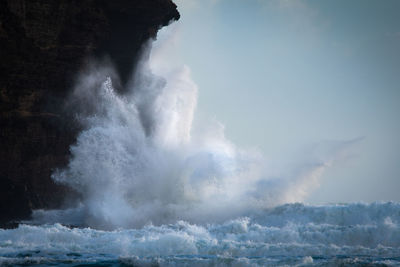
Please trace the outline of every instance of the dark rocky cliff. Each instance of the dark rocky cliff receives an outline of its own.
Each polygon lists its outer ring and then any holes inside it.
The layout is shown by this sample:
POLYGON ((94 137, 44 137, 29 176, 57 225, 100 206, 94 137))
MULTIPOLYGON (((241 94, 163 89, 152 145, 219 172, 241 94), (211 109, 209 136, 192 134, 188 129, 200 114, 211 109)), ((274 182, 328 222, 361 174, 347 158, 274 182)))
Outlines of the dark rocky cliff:
POLYGON ((97 58, 107 54, 114 63, 121 77, 122 82, 125 82, 143 43, 155 35, 160 27, 180 18, 175 4, 170 0, 0 0, 0 223, 14 219, 28 218, 32 209, 41 208, 54 208, 61 204, 67 189, 53 183, 50 177, 53 170, 66 164, 68 159, 69 147, 75 140, 78 129, 61 107, 72 86, 73 78, 90 55, 97 58))

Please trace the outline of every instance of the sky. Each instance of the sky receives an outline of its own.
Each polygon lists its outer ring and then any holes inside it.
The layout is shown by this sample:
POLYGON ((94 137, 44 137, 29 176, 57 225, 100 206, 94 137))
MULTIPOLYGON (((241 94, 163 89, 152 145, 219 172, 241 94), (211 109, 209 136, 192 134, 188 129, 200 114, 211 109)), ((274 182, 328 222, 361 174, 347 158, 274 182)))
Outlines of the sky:
POLYGON ((175 0, 181 15, 177 42, 180 60, 190 67, 193 78, 199 88, 199 95, 197 113, 201 116, 214 118, 224 124, 226 136, 239 146, 257 148, 270 159, 276 161, 299 157, 307 151, 307 147, 323 142, 357 140, 346 157, 334 163, 321 178, 320 185, 305 201, 311 203, 322 203, 364 201, 400 201, 400 15, 400 0, 380 0, 328 0, 324 1, 310 0, 175 0))

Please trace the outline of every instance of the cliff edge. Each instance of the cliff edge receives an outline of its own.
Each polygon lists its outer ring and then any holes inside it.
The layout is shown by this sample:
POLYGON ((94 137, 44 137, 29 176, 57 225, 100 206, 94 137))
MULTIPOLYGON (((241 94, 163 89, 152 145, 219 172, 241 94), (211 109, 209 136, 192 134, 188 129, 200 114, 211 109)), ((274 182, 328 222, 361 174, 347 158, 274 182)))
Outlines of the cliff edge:
POLYGON ((180 19, 176 5, 170 0, 26 0, 0 0, 0 223, 29 217, 32 209, 45 208, 55 208, 61 205, 67 189, 54 183, 50 177, 53 170, 65 165, 68 161, 69 147, 75 140, 78 130, 73 121, 61 108, 66 97, 72 88, 74 77, 89 57, 109 56, 115 65, 123 83, 127 80, 141 47, 150 37, 154 37, 161 26, 167 25, 170 21, 180 19))

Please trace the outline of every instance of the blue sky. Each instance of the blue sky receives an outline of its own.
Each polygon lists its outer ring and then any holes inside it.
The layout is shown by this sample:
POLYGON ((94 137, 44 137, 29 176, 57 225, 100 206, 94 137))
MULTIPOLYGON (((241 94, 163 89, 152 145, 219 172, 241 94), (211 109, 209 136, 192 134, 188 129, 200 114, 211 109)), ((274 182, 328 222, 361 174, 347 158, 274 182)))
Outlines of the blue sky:
POLYGON ((319 142, 364 138, 351 148, 350 155, 332 166, 322 178, 320 187, 306 200, 312 203, 389 200, 400 201, 400 118, 400 1, 340 0, 313 1, 221 0, 176 0, 181 15, 179 39, 178 43, 181 60, 191 68, 193 78, 199 87, 198 113, 215 118, 224 124, 227 137, 240 146, 259 148, 269 158, 277 161, 300 156, 304 148, 319 142))

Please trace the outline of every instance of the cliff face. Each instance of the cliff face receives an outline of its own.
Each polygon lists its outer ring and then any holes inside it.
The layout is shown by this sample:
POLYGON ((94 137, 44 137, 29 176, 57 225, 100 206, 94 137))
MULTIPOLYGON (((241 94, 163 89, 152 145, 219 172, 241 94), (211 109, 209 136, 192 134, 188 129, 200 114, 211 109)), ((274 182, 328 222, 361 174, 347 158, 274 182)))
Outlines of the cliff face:
POLYGON ((121 77, 122 82, 126 81, 141 47, 145 41, 154 36, 159 28, 174 19, 179 19, 179 14, 172 0, 0 0, 0 223, 13 219, 28 218, 32 209, 41 208, 53 208, 60 205, 67 189, 53 183, 50 176, 54 169, 65 165, 68 159, 69 147, 75 140, 78 129, 62 108, 64 100, 72 88, 72 81, 82 65, 89 56, 98 57, 108 55, 114 63, 121 77))

